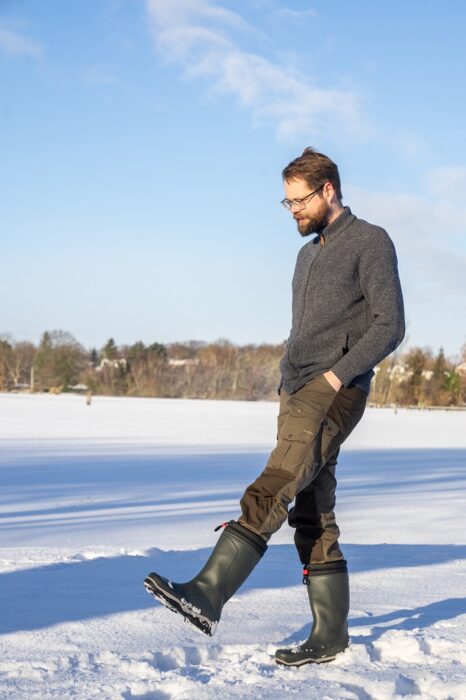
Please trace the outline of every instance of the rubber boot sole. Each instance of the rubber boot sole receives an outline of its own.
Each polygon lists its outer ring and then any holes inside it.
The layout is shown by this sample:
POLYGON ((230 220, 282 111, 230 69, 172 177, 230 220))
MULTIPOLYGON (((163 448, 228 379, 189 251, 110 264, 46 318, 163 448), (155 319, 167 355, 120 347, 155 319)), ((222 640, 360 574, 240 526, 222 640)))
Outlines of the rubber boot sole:
POLYGON ((216 629, 217 623, 202 615, 200 611, 183 598, 178 598, 175 593, 171 591, 165 580, 154 574, 149 574, 144 581, 144 586, 147 592, 171 611, 181 615, 188 624, 208 636, 212 636, 216 629))
POLYGON ((321 663, 327 663, 332 661, 336 658, 336 654, 331 656, 318 658, 306 658, 299 661, 289 662, 275 658, 275 662, 279 665, 282 665, 290 667, 296 667, 312 663, 320 664, 321 663))

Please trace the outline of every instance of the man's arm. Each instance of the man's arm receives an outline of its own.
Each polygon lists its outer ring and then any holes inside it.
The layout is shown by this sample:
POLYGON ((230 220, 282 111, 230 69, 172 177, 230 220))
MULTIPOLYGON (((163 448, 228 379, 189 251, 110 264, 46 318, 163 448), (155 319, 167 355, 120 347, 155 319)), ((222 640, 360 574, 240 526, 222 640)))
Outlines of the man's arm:
POLYGON ((354 378, 370 370, 399 345, 404 337, 405 329, 403 300, 394 245, 386 232, 378 227, 371 234, 370 239, 364 247, 360 258, 359 271, 359 280, 362 291, 370 308, 372 322, 364 336, 324 375, 337 391, 337 380, 347 387, 354 378))

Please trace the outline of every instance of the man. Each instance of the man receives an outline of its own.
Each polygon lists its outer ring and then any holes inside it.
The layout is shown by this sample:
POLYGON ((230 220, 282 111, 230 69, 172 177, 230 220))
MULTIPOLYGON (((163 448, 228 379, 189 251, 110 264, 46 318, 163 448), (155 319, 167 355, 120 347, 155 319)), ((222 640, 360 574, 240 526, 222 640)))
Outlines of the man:
POLYGON ((374 367, 398 346, 404 335, 404 312, 395 251, 392 241, 384 230, 354 216, 349 208, 343 206, 338 168, 330 158, 307 147, 301 156, 292 161, 282 172, 286 198, 281 202, 293 215, 301 236, 316 235, 299 251, 293 281, 292 328, 280 366, 281 373, 277 444, 261 474, 246 490, 240 502, 242 512, 238 520, 227 523, 207 563, 195 578, 184 584, 174 583, 153 572, 145 580, 145 587, 154 597, 207 634, 212 634, 219 620, 223 606, 246 579, 267 549, 267 542, 286 519, 295 530, 295 543, 304 570, 313 621, 310 637, 299 647, 276 650, 276 662, 292 666, 331 660, 348 646, 349 588, 347 566, 338 542, 339 531, 334 514, 336 481, 335 472, 340 447, 359 421, 364 411, 374 367))

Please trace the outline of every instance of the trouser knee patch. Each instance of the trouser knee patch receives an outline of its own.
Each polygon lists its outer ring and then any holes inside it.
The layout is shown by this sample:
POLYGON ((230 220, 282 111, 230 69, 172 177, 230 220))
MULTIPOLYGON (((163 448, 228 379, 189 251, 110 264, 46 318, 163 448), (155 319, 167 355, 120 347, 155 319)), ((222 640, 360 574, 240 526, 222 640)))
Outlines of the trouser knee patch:
POLYGON ((294 479, 295 475, 288 471, 280 469, 266 469, 247 489, 240 502, 245 521, 253 525, 262 524, 267 517, 278 496, 294 479))

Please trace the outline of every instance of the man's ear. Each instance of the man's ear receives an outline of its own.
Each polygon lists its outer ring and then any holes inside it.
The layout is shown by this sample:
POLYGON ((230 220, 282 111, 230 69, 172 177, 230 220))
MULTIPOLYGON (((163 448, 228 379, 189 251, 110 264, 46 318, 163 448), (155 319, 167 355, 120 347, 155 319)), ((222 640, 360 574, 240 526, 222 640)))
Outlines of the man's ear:
POLYGON ((325 198, 328 203, 330 203, 334 198, 336 196, 334 188, 331 182, 327 181, 324 185, 322 191, 325 198))

